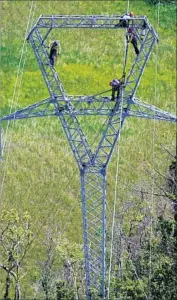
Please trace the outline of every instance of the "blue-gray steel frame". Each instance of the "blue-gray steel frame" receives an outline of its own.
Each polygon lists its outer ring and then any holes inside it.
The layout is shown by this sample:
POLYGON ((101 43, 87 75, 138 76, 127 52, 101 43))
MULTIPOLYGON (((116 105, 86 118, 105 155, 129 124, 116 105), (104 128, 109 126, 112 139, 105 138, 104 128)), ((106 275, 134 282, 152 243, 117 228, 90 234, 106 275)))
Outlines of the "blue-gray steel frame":
POLYGON ((116 143, 119 137, 120 131, 126 117, 132 116, 150 119, 166 120, 176 122, 177 118, 169 113, 147 104, 143 103, 135 98, 135 93, 154 44, 159 38, 146 17, 142 16, 130 19, 129 26, 133 28, 140 46, 140 54, 135 57, 132 67, 128 75, 124 86, 121 91, 122 98, 115 102, 111 102, 109 97, 103 97, 98 95, 92 96, 70 96, 65 93, 61 80, 55 69, 50 66, 47 50, 46 40, 48 36, 53 28, 70 28, 115 29, 122 28, 117 24, 122 20, 121 16, 84 16, 58 15, 56 16, 40 16, 37 22, 30 32, 27 38, 31 44, 49 92, 50 96, 49 98, 27 107, 2 118, 0 120, 10 120, 34 117, 54 116, 58 116, 60 120, 80 170, 81 182, 82 209, 85 261, 86 283, 86 291, 87 299, 93 299, 92 294, 93 289, 101 299, 105 299, 105 279, 106 265, 105 261, 106 245, 106 170, 116 143), (77 118, 78 115, 104 115, 109 117, 96 151, 93 153, 88 143, 77 118), (144 21, 146 24, 146 34, 143 40, 141 40, 141 32, 144 21))
MULTIPOLYGON (((74 107, 74 111, 76 116, 81 116, 85 115, 96 116, 94 115, 103 116, 110 116, 114 107, 115 103, 111 101, 111 97, 103 97, 99 100, 99 96, 95 97, 89 96, 68 96, 74 107)), ((57 116, 58 114, 54 107, 54 102, 56 101, 59 103, 59 111, 61 111, 68 116, 69 112, 66 106, 60 105, 60 101, 64 98, 58 96, 55 100, 48 98, 39 102, 18 110, 12 113, 1 118, 2 121, 9 120, 16 120, 28 118, 38 117, 57 116)), ((122 110, 127 113, 127 117, 138 117, 142 118, 151 119, 163 120, 171 122, 176 122, 177 120, 176 116, 175 116, 170 113, 160 109, 152 105, 147 104, 136 98, 133 98, 131 106, 127 109, 122 110)), ((117 113, 120 114, 120 107, 117 113)))

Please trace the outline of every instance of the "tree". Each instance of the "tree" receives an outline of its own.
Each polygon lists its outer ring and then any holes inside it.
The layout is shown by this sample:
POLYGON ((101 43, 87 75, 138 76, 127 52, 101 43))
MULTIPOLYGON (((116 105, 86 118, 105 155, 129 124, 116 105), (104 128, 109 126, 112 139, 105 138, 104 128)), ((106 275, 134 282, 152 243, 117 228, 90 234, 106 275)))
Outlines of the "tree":
POLYGON ((55 276, 54 272, 53 267, 55 263, 56 251, 56 246, 53 240, 52 231, 52 229, 48 229, 46 232, 46 236, 45 239, 42 244, 43 244, 45 255, 44 259, 42 261, 38 261, 37 264, 39 265, 40 269, 41 276, 40 281, 40 285, 41 285, 45 295, 45 300, 49 300, 50 299, 54 296, 55 292, 53 291, 54 289, 56 279, 55 276))
POLYGON ((45 300, 54 299, 80 299, 84 299, 84 295, 82 282, 84 281, 83 255, 82 251, 81 246, 75 243, 71 243, 63 236, 61 237, 59 232, 56 232, 54 228, 51 227, 46 230, 45 234, 45 238, 42 242, 42 245, 45 255, 40 261, 37 261, 41 275, 38 284, 40 291, 45 294, 45 300))
MULTIPOLYGON (((139 200, 134 196, 134 202, 125 209, 125 201, 122 209, 122 217, 119 216, 119 222, 122 228, 120 233, 117 237, 117 245, 120 249, 120 239, 123 246, 121 251, 122 261, 122 265, 119 264, 120 257, 113 266, 113 272, 111 280, 111 299, 138 300, 148 299, 155 300, 159 299, 164 300, 168 299, 175 300, 177 293, 177 216, 177 164, 176 159, 172 162, 166 175, 160 174, 159 170, 155 170, 154 182, 155 184, 154 194, 156 203, 156 210, 152 214, 150 208, 151 194, 146 186, 143 186, 143 190, 138 190, 139 200), (125 218, 125 211, 127 212, 128 219, 125 218), (171 202, 173 207, 173 212, 171 208, 171 202)), ((146 172, 151 176, 151 171, 146 172)))
POLYGON ((25 274, 21 275, 21 264, 24 259, 33 240, 33 235, 30 228, 30 215, 26 212, 21 215, 21 217, 15 209, 8 210, 3 210, 1 216, 0 235, 0 239, 1 259, 4 260, 0 262, 0 266, 6 273, 5 286, 4 299, 9 299, 10 288, 11 284, 11 277, 15 282, 14 300, 20 300, 21 298, 20 284, 20 280, 25 274))
POLYGON ((175 243, 174 248, 175 258, 175 262, 174 266, 176 275, 177 276, 177 238, 177 156, 175 156, 175 157, 171 164, 169 168, 169 172, 168 176, 167 185, 169 194, 169 198, 172 202, 173 207, 174 219, 175 223, 174 232, 175 243))

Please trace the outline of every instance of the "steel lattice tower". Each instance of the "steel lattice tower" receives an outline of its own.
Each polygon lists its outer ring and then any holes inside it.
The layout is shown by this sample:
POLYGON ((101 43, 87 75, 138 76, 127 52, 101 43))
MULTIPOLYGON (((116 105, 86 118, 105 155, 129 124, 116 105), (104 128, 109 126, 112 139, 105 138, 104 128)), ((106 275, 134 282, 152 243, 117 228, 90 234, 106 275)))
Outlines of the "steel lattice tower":
POLYGON ((110 101, 110 97, 94 96, 68 96, 65 91, 59 76, 56 71, 50 64, 47 49, 46 40, 52 29, 57 28, 80 28, 103 29, 107 28, 115 30, 122 28, 120 26, 116 26, 121 19, 121 16, 110 16, 110 17, 99 15, 92 16, 86 15, 57 15, 55 16, 40 16, 35 25, 30 32, 27 38, 33 49, 44 79, 49 92, 49 98, 32 105, 1 118, 1 120, 11 120, 35 117, 56 116, 59 118, 77 163, 80 171, 84 244, 86 283, 86 289, 87 299, 93 299, 91 290, 95 290, 101 299, 105 299, 105 273, 106 267, 105 262, 106 244, 106 171, 116 143, 119 137, 122 126, 126 117, 137 117, 151 119, 164 120, 173 122, 177 121, 176 117, 169 113, 147 104, 141 102, 135 98, 135 94, 145 67, 150 56, 151 51, 155 43, 158 42, 158 36, 145 16, 130 18, 129 24, 135 33, 140 46, 140 54, 136 56, 121 92, 121 96, 119 101, 110 101), (76 117, 80 115, 93 115, 108 116, 108 120, 99 143, 95 152, 93 152, 76 117), (146 33, 144 39, 141 41, 141 32, 144 23, 146 26, 146 33))

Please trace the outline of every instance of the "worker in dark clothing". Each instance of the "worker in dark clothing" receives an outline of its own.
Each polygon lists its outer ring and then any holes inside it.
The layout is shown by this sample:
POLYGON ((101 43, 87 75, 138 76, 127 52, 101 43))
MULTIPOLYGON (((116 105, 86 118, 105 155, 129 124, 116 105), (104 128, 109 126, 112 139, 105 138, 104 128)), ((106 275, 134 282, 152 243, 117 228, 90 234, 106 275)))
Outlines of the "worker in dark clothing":
POLYGON ((49 47, 50 49, 49 58, 51 66, 54 67, 54 63, 56 59, 57 61, 57 59, 60 54, 59 48, 60 44, 59 41, 54 41, 50 43, 49 47))
POLYGON ((133 32, 132 28, 128 28, 127 35, 126 33, 126 38, 128 43, 131 42, 134 48, 136 55, 139 55, 139 51, 140 52, 137 45, 137 40, 135 34, 133 32))
POLYGON ((129 26, 130 18, 134 17, 134 13, 132 12, 128 13, 127 13, 122 16, 122 20, 120 20, 118 24, 115 25, 115 27, 127 28, 129 26))
POLYGON ((145 20, 144 21, 142 27, 141 36, 141 40, 143 40, 146 34, 146 30, 147 26, 145 20))
POLYGON ((116 100, 118 100, 120 93, 120 89, 123 84, 124 84, 125 80, 125 74, 124 74, 121 79, 113 79, 109 84, 112 88, 112 96, 111 101, 114 101, 115 99, 115 94, 117 91, 117 95, 116 100))

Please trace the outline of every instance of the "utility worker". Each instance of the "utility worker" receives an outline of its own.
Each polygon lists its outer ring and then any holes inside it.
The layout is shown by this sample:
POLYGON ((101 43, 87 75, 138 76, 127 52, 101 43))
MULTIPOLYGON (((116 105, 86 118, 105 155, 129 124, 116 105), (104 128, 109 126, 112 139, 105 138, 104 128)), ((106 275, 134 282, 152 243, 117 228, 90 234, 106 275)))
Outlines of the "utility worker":
POLYGON ((139 51, 140 52, 137 45, 137 40, 135 34, 133 32, 132 28, 128 28, 127 34, 126 35, 126 39, 128 43, 131 42, 134 48, 136 55, 139 55, 139 51))
POLYGON ((143 40, 146 34, 146 30, 147 26, 145 20, 144 21, 142 27, 141 36, 141 40, 143 40))
POLYGON ((49 58, 51 66, 54 67, 54 63, 56 59, 57 62, 58 55, 59 57, 61 51, 60 50, 60 42, 55 40, 56 41, 51 42, 49 46, 50 50, 49 54, 49 58))
POLYGON ((96 17, 95 16, 91 16, 90 21, 91 21, 91 25, 95 25, 96 23, 96 17))
POLYGON ((114 101, 115 99, 115 94, 117 90, 117 95, 116 100, 118 100, 120 92, 120 89, 123 84, 124 84, 125 80, 125 75, 124 73, 121 79, 113 79, 109 84, 112 88, 112 96, 111 101, 114 101))
POLYGON ((118 24, 115 25, 115 27, 119 27, 126 28, 129 26, 130 18, 134 17, 134 13, 132 12, 128 13, 127 13, 122 16, 122 20, 120 20, 118 24))

